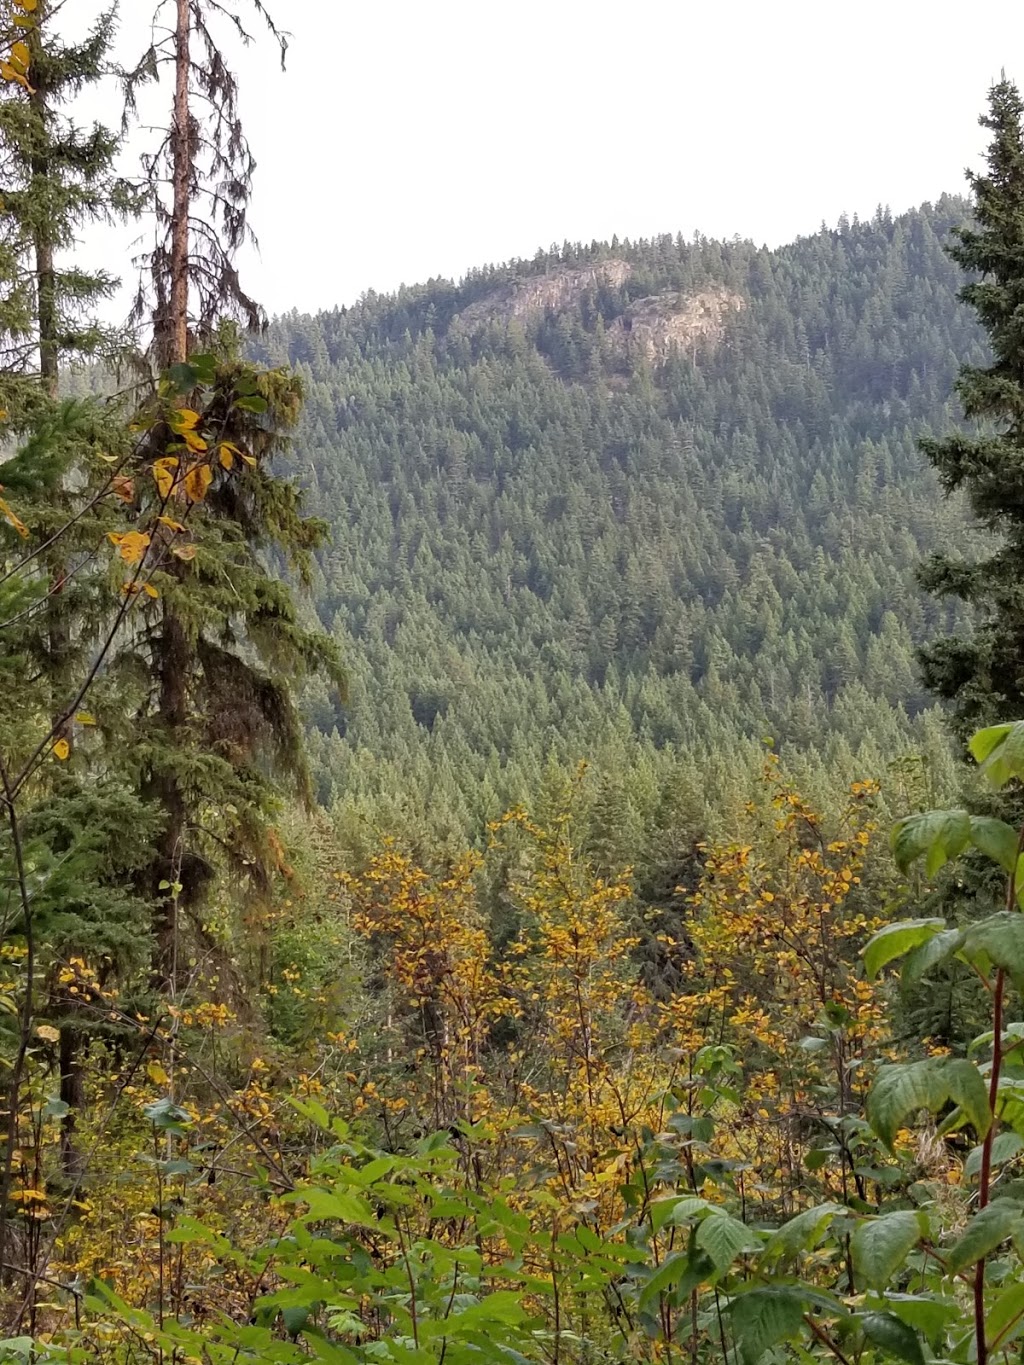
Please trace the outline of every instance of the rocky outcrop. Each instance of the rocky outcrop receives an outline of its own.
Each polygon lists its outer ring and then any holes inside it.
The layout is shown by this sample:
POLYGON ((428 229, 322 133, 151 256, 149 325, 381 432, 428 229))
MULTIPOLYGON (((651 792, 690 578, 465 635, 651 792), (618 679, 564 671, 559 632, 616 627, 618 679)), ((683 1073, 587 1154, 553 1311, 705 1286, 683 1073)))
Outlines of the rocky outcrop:
POLYGON ((472 304, 457 316, 463 326, 473 329, 494 319, 527 321, 549 310, 558 310, 572 303, 588 290, 602 285, 614 288, 622 285, 632 273, 631 264, 617 259, 610 259, 580 268, 560 267, 546 274, 519 280, 472 304))
POLYGON ((693 355, 698 350, 716 346, 721 342, 730 316, 746 308, 746 299, 723 286, 713 286, 691 294, 665 293, 636 300, 608 329, 609 336, 624 346, 640 348, 651 360, 664 359, 674 348, 693 355))

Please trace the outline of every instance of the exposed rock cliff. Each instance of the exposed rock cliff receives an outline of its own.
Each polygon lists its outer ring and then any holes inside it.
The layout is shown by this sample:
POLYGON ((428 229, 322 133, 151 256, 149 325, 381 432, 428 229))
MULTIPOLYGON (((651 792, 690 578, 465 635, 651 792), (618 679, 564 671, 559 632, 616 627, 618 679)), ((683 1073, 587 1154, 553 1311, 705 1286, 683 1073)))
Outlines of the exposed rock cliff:
POLYGON ((722 286, 714 286, 692 294, 664 293, 636 300, 609 328, 609 336, 623 344, 642 349, 652 359, 663 358, 676 348, 689 353, 719 344, 724 334, 729 316, 746 308, 746 299, 722 286))
POLYGON ((610 259, 582 268, 560 268, 543 275, 520 280, 470 305, 457 318, 463 326, 473 328, 494 319, 525 321, 550 309, 558 310, 573 302, 589 289, 603 285, 615 288, 624 283, 632 273, 632 266, 623 260, 610 259))

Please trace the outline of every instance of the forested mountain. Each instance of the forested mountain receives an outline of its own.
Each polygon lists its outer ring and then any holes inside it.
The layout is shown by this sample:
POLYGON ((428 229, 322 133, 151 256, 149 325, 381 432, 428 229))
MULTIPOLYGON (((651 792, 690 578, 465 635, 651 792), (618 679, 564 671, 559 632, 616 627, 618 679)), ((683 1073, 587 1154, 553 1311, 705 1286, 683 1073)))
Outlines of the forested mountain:
MULTIPOLYGON (((946 609, 916 588, 915 567, 933 549, 966 543, 966 517, 959 501, 945 501, 915 441, 957 419, 951 391, 959 362, 983 356, 979 330, 956 296, 961 280, 943 245, 969 212, 966 200, 948 197, 895 219, 881 210, 870 223, 844 222, 778 250, 678 237, 555 249, 532 260, 364 300, 351 310, 279 319, 270 331, 264 359, 295 364, 309 392, 299 446, 317 512, 331 524, 333 545, 320 559, 316 605, 348 658, 353 680, 347 709, 313 704, 320 792, 355 808, 466 826, 543 787, 555 765, 594 760, 621 826, 665 819, 665 803, 716 801, 737 753, 749 757, 767 734, 806 765, 846 776, 880 771, 880 752, 941 747, 935 715, 917 677, 914 647, 951 624, 946 609)), ((636 829, 622 829, 623 849, 635 847, 636 829)))

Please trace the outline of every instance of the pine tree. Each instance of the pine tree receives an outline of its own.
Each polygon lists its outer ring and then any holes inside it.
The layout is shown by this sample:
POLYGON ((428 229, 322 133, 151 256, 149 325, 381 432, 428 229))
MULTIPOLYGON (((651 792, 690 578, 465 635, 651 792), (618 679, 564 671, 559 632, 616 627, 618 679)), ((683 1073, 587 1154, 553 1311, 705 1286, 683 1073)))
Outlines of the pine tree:
MULTIPOLYGON (((155 38, 126 82, 127 109, 134 112, 140 87, 159 78, 168 64, 173 74, 172 118, 156 150, 143 158, 143 181, 157 231, 132 313, 139 324, 149 316, 153 329, 153 355, 159 367, 182 363, 191 349, 208 347, 226 317, 237 319, 256 332, 266 323, 262 308, 243 289, 235 263, 236 252, 245 243, 255 241, 247 216, 255 162, 239 118, 237 81, 217 39, 216 21, 227 20, 244 43, 251 41, 238 6, 214 0, 163 0, 156 13, 173 8, 173 24, 161 39, 155 38)), ((279 47, 283 65, 287 44, 260 0, 252 0, 248 7, 264 24, 279 47)))
MULTIPOLYGON (((173 69, 172 116, 159 150, 143 162, 158 234, 135 310, 151 309, 152 357, 162 376, 139 416, 151 434, 139 474, 149 496, 146 554, 159 541, 168 549, 150 580, 141 647, 147 678, 138 713, 139 789, 161 810, 163 826, 143 886, 154 905, 153 979, 161 988, 175 990, 182 960, 181 911, 190 912, 194 932, 203 933, 198 906, 221 857, 261 887, 274 860, 268 828, 277 800, 270 774, 291 779, 299 795, 308 796, 308 779, 292 687, 318 667, 342 683, 336 650, 327 636, 300 623, 290 591, 268 569, 269 556, 305 574, 310 551, 322 541, 323 525, 302 516, 298 491, 270 468, 298 416, 303 392, 297 377, 284 370, 260 370, 240 359, 235 321, 260 329, 263 312, 242 288, 235 266, 236 251, 249 236, 247 212, 254 163, 237 114, 237 85, 210 24, 226 15, 245 38, 238 13, 210 0, 173 0, 174 27, 167 43, 154 43, 127 85, 131 103, 140 81, 158 77, 165 62, 173 69)), ((283 41, 258 0, 254 6, 284 50, 283 41)))
POLYGON ((964 735, 979 725, 1024 713, 1024 277, 1024 103, 1015 85, 1004 77, 990 89, 988 112, 979 120, 991 133, 986 173, 969 175, 975 210, 975 225, 957 230, 949 254, 972 277, 959 296, 975 310, 990 338, 991 364, 962 366, 956 388, 966 417, 977 427, 920 443, 948 492, 965 490, 977 521, 1002 541, 989 556, 972 562, 942 553, 931 558, 921 573, 922 584, 935 593, 960 598, 979 611, 979 624, 969 639, 959 634, 939 640, 921 653, 927 687, 953 704, 954 725, 964 735))
POLYGON ((109 752, 90 745, 91 769, 56 762, 15 791, 6 786, 32 754, 68 759, 75 741, 72 699, 87 673, 97 638, 111 617, 104 555, 96 555, 120 505, 108 461, 125 446, 123 425, 106 402, 58 399, 61 366, 94 358, 117 345, 117 335, 97 322, 96 308, 117 284, 111 274, 83 269, 72 254, 82 227, 128 214, 134 197, 114 171, 120 139, 102 124, 83 129, 74 117, 74 98, 106 75, 115 13, 102 13, 83 42, 65 42, 49 0, 16 0, 0 38, 9 58, 0 100, 0 182, 4 207, 0 254, 0 394, 9 427, 22 446, 4 465, 4 488, 19 507, 20 534, 10 539, 25 554, 4 556, 13 610, 0 608, 0 650, 11 650, 19 668, 17 705, 6 687, 0 705, 0 740, 11 845, 0 850, 6 863, 15 858, 17 841, 40 872, 40 888, 6 932, 30 942, 47 1000, 34 1000, 36 981, 27 972, 21 1028, 8 1095, 8 1132, 17 1123, 23 1042, 35 1008, 44 1010, 61 1025, 60 1096, 70 1106, 62 1134, 66 1163, 72 1166, 74 1110, 80 1103, 81 1032, 73 1001, 58 1002, 52 988, 54 965, 77 952, 113 963, 137 942, 138 906, 125 877, 133 855, 145 846, 144 819, 119 780, 109 752), (122 832, 129 826, 139 831, 139 844, 125 846, 122 832))
POLYGON ((14 421, 26 405, 30 414, 41 397, 55 402, 60 362, 94 356, 118 340, 116 334, 96 321, 95 308, 119 283, 107 270, 87 271, 70 255, 80 229, 93 222, 114 220, 134 210, 137 196, 114 169, 120 138, 100 123, 82 129, 71 114, 71 103, 84 89, 97 84, 108 72, 116 14, 113 9, 101 14, 83 42, 67 43, 56 28, 51 0, 38 0, 27 13, 14 13, 7 39, 24 61, 30 79, 5 83, 0 101, 0 187, 3 196, 5 261, 0 262, 10 314, 0 351, 0 372, 4 380, 3 399, 14 421))

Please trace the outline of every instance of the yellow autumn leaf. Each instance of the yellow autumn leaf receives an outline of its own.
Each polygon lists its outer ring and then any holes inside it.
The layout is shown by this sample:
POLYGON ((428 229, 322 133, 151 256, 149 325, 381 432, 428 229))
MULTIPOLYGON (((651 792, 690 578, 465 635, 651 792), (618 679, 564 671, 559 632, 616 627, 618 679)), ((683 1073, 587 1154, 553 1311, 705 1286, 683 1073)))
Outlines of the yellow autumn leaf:
POLYGON ((78 724, 85 726, 95 726, 97 723, 95 716, 90 713, 82 711, 76 714, 75 719, 78 724))
POLYGON ((125 502, 131 504, 134 500, 134 481, 129 477, 120 475, 114 477, 111 482, 112 490, 118 498, 125 502))
POLYGON ((164 516, 160 516, 157 521, 175 533, 183 533, 185 529, 184 525, 180 522, 171 518, 164 516))
POLYGON ((28 538, 29 534, 28 528, 14 512, 9 505, 4 499, 0 498, 0 513, 4 518, 22 538, 28 538))
POLYGON ((171 424, 174 429, 180 432, 194 429, 200 420, 200 414, 193 409, 184 408, 175 410, 172 419, 171 424))
POLYGON ((45 1041, 55 1043, 59 1041, 60 1035, 59 1030, 53 1026, 48 1024, 41 1024, 36 1027, 35 1033, 45 1041))
POLYGON ((188 562, 195 558, 197 551, 197 545, 189 543, 185 545, 179 546, 172 549, 172 554, 180 560, 188 562))
POLYGON ((154 461, 152 468, 153 476, 161 496, 165 498, 169 496, 174 486, 179 463, 177 457, 166 456, 154 461))
POLYGON ((22 41, 18 41, 13 44, 10 56, 11 63, 23 74, 27 71, 30 59, 30 54, 28 46, 22 41))
POLYGON ((34 12, 37 8, 38 4, 38 0, 13 0, 16 7, 28 13, 34 12))
POLYGON ((53 752, 56 758, 62 761, 67 760, 70 754, 70 745, 67 739, 61 738, 54 743, 53 748, 53 752))
POLYGON ((182 438, 189 450, 195 453, 204 453, 208 448, 208 444, 203 438, 193 431, 186 430, 181 433, 182 438))
POLYGON ((257 465, 257 461, 255 458, 248 454, 240 452, 241 453, 241 457, 245 463, 251 467, 255 467, 257 465))
POLYGON ((124 562, 129 565, 136 565, 141 563, 150 544, 151 536, 147 533, 133 531, 127 533, 121 537, 118 543, 119 552, 124 562))
POLYGON ((198 464, 192 466, 186 473, 184 482, 186 494, 192 502, 201 502, 205 497, 213 478, 212 470, 208 464, 198 464))
POLYGON ((155 586, 151 583, 145 581, 141 586, 143 592, 149 597, 154 600, 159 597, 159 593, 155 586))
POLYGON ((148 1063, 146 1070, 148 1078, 156 1085, 164 1086, 169 1083, 169 1076, 161 1064, 157 1061, 152 1061, 148 1063))
POLYGON ((218 454, 221 465, 226 470, 231 470, 234 465, 234 455, 230 446, 226 442, 218 447, 218 454))

